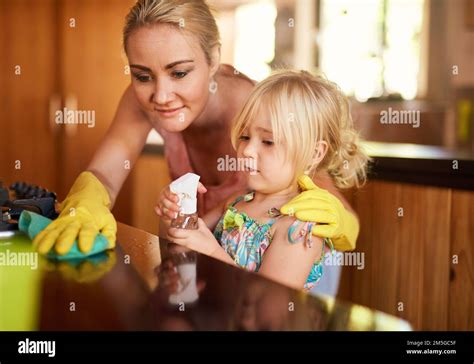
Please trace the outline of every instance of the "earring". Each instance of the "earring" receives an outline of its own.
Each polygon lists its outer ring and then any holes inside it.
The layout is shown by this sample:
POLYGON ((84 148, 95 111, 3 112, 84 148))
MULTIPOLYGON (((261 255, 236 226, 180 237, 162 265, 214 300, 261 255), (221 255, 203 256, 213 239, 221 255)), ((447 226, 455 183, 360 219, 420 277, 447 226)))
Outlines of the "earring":
POLYGON ((209 91, 213 94, 215 94, 217 92, 218 86, 217 82, 213 79, 212 79, 209 85, 209 91))

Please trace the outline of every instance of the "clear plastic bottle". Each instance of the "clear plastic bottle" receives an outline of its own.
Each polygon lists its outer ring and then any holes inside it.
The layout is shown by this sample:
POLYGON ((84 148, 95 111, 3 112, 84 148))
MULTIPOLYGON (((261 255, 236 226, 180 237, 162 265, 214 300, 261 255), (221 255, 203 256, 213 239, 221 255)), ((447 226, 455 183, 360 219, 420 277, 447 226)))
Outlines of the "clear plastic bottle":
POLYGON ((171 221, 171 227, 185 229, 198 229, 197 199, 197 189, 200 177, 198 175, 191 173, 187 173, 171 183, 170 188, 171 192, 177 194, 179 199, 178 205, 181 207, 181 211, 178 213, 176 218, 171 221))
POLYGON ((188 252, 175 253, 170 256, 172 261, 176 268, 179 278, 176 291, 169 295, 169 303, 173 305, 192 304, 198 300, 199 296, 197 288, 197 255, 193 250, 188 252))

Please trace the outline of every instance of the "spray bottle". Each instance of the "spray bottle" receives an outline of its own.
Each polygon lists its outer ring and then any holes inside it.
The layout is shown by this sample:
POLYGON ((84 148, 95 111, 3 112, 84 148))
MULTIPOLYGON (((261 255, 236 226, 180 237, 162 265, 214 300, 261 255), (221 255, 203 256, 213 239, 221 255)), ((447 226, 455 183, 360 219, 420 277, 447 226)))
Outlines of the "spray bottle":
POLYGON ((197 189, 200 176, 192 173, 188 173, 173 181, 170 185, 171 192, 177 194, 179 199, 178 204, 182 210, 178 213, 176 218, 171 221, 171 227, 185 229, 198 229, 197 199, 197 189))

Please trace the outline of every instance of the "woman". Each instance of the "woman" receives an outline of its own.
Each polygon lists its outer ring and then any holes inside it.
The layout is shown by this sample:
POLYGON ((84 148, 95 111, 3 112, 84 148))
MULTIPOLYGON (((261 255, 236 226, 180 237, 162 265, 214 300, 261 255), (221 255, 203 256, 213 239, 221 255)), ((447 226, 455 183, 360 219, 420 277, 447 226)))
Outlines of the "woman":
MULTIPOLYGON (((77 237, 80 250, 86 253, 91 249, 95 237, 99 231, 107 237, 110 249, 115 246, 116 223, 110 211, 118 193, 130 170, 126 165, 134 165, 152 128, 156 129, 164 139, 166 155, 172 179, 191 171, 201 176, 199 212, 204 213, 245 185, 245 180, 239 172, 218 170, 217 161, 225 156, 236 157, 230 139, 231 121, 254 86, 253 82, 227 65, 220 65, 220 48, 218 27, 205 1, 187 0, 139 0, 127 16, 124 31, 124 44, 132 76, 131 84, 124 93, 110 129, 85 172, 80 174, 60 208, 60 216, 35 238, 34 243, 42 254, 48 252, 53 246, 58 254, 67 254, 77 237)), ((332 193, 307 183, 301 185, 304 192, 282 208, 284 214, 294 213, 298 219, 322 223, 313 230, 314 235, 332 238, 337 250, 354 249, 358 231, 358 221, 354 214, 345 209, 349 206, 333 185, 329 175, 314 181, 320 186, 328 189, 332 193)), ((176 209, 173 195, 166 189, 161 192, 170 198, 155 208, 158 215, 168 218, 174 217, 176 209)))

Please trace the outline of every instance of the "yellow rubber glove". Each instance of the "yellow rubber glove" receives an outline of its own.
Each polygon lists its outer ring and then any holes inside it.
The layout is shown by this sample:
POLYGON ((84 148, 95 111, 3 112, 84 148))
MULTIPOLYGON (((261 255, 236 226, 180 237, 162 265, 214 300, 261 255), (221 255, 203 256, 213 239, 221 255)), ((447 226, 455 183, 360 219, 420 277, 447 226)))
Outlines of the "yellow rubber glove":
POLYGON ((318 223, 313 228, 312 233, 316 236, 332 239, 335 249, 341 251, 354 250, 356 245, 356 241, 359 231, 359 223, 356 216, 346 210, 340 200, 329 192, 316 186, 309 176, 304 175, 298 178, 298 183, 303 192, 282 207, 279 211, 283 214, 293 216, 302 221, 309 221, 318 223))
POLYGON ((106 251, 90 257, 87 257, 78 261, 77 260, 71 261, 66 260, 62 261, 55 261, 44 258, 43 264, 42 266, 45 271, 51 272, 55 271, 60 273, 62 277, 80 283, 91 283, 100 279, 114 267, 116 263, 116 255, 115 251, 106 251))
POLYGON ((41 254, 47 254, 53 246, 58 254, 63 255, 67 253, 71 248, 76 238, 78 238, 78 245, 80 250, 85 253, 91 250, 96 235, 100 232, 106 237, 109 243, 109 248, 115 247, 117 225, 115 219, 109 209, 111 204, 108 192, 99 180, 90 172, 85 172, 81 173, 76 180, 65 200, 61 203, 59 216, 34 238, 33 244, 41 254))

